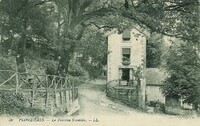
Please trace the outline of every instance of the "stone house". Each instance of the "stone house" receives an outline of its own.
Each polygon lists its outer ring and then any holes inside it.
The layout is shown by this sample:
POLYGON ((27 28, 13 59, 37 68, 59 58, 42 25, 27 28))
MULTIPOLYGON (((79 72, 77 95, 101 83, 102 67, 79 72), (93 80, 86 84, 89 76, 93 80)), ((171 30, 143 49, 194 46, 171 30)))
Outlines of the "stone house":
POLYGON ((154 101, 160 101, 161 103, 165 103, 165 96, 161 92, 162 80, 163 82, 166 76, 163 71, 162 71, 157 68, 146 68, 146 36, 138 30, 134 29, 124 30, 123 33, 119 33, 115 28, 107 36, 108 45, 107 66, 107 95, 116 99, 119 99, 124 102, 134 106, 140 107, 144 107, 147 102, 154 101))
POLYGON ((110 32, 112 33, 107 34, 108 44, 107 66, 107 93, 110 97, 114 97, 126 102, 127 103, 134 104, 135 106, 144 107, 145 105, 145 97, 146 83, 145 74, 146 64, 145 66, 146 58, 146 38, 144 34, 134 29, 128 29, 130 30, 126 30, 122 33, 118 33, 117 29, 110 32))

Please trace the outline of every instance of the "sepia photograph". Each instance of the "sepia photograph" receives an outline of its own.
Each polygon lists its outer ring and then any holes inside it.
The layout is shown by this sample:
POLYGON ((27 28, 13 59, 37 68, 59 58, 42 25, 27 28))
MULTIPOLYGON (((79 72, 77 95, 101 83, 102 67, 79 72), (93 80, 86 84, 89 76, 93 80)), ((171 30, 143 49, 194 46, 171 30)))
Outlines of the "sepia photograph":
POLYGON ((200 0, 0 0, 0 126, 115 126, 200 126, 200 0))

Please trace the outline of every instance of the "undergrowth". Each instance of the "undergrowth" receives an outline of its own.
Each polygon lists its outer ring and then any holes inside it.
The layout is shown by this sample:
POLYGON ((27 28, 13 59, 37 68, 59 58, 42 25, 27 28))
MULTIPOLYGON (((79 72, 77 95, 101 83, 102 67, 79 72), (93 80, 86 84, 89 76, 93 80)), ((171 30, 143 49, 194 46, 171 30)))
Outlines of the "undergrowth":
POLYGON ((14 91, 10 92, 12 91, 1 91, 0 94, 0 115, 10 115, 14 116, 21 115, 28 115, 32 116, 37 115, 45 115, 45 111, 37 108, 31 108, 31 107, 27 105, 27 100, 23 95, 19 93, 15 93, 14 91))

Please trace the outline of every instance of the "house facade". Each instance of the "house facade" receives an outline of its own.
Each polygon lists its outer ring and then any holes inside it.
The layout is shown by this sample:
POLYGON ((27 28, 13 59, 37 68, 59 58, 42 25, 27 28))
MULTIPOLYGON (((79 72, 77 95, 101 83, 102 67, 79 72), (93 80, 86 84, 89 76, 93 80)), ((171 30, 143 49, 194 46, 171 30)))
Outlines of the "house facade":
POLYGON ((128 29, 130 30, 126 30, 122 33, 118 33, 117 29, 113 31, 107 36, 108 38, 108 45, 107 66, 107 82, 108 92, 111 96, 115 95, 116 98, 120 98, 123 94, 125 98, 121 98, 129 102, 130 101, 137 101, 136 105, 142 107, 145 105, 145 96, 146 84, 145 73, 146 65, 145 67, 146 57, 146 39, 145 35, 138 31, 134 29, 128 29), (110 90, 112 87, 113 89, 114 94, 112 94, 110 90))

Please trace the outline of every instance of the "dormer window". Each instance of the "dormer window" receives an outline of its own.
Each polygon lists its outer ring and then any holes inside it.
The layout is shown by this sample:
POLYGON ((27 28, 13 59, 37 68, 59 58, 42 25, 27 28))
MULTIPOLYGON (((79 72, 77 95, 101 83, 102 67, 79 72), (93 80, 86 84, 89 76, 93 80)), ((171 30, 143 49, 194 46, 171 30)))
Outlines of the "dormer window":
POLYGON ((130 40, 130 30, 124 30, 122 36, 123 40, 126 41, 130 40))

